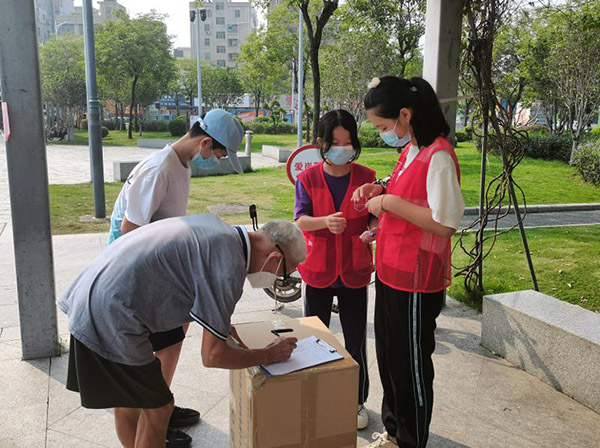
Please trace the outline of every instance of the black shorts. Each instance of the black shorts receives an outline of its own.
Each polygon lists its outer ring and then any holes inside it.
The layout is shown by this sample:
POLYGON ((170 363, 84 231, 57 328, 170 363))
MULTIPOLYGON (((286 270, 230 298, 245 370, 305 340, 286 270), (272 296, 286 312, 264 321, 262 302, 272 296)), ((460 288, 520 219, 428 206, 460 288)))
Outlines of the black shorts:
POLYGON ((185 337, 185 333, 182 326, 165 332, 159 332, 151 334, 149 338, 155 352, 169 347, 183 341, 185 337))
POLYGON ((151 409, 158 408, 166 405, 173 400, 173 396, 162 375, 160 361, 156 358, 151 363, 141 366, 131 366, 111 361, 102 357, 71 336, 67 380, 66 386, 68 390, 79 392, 82 406, 86 408, 95 409, 113 408, 117 407, 151 409))

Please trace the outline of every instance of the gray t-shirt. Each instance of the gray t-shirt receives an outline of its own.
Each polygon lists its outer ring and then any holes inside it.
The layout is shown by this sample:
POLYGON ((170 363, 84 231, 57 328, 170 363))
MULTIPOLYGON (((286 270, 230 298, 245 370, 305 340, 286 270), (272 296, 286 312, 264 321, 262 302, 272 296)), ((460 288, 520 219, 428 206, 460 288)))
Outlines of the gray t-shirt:
POLYGON ((69 329, 72 335, 89 348, 106 359, 128 365, 144 365, 154 360, 153 350, 148 338, 151 333, 167 331, 194 320, 224 341, 229 333, 231 314, 242 295, 244 281, 247 274, 247 240, 234 228, 212 215, 193 215, 162 220, 142 227, 126 234, 107 247, 86 270, 81 273, 58 302, 59 308, 69 316, 69 329))

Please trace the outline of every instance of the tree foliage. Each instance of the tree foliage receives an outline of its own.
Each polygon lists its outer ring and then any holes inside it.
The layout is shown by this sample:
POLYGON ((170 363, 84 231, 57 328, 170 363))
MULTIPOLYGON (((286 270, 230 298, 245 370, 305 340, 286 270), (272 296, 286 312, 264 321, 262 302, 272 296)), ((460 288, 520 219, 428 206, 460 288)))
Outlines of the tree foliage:
POLYGON ((57 106, 74 107, 86 107, 86 86, 84 52, 83 38, 79 36, 66 35, 52 39, 40 48, 40 68, 43 94, 44 100, 57 106))
MULTIPOLYGON (((112 91, 119 91, 119 84, 127 86, 129 93, 130 123, 133 123, 133 113, 141 99, 146 102, 150 96, 156 99, 168 92, 172 79, 176 76, 176 71, 174 59, 171 55, 171 42, 163 16, 153 12, 140 15, 132 19, 125 12, 117 11, 117 20, 109 21, 99 25, 96 32, 96 52, 98 72, 98 77, 102 79, 102 83, 112 91), (143 97, 137 96, 143 92, 143 97)), ((130 126, 128 138, 132 138, 132 126, 130 126)))

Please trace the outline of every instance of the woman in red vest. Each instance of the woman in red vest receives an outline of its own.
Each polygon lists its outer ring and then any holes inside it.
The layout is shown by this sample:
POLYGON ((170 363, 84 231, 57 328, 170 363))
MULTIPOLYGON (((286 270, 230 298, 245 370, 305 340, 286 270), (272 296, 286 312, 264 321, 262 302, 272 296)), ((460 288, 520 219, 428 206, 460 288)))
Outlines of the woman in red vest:
POLYGON ((361 207, 350 201, 354 192, 361 185, 375 181, 375 171, 353 162, 359 157, 361 148, 358 138, 357 124, 352 115, 343 109, 326 113, 321 120, 317 141, 323 162, 306 170, 299 175, 296 184, 295 217, 297 225, 302 229, 307 240, 308 252, 306 260, 298 269, 306 285, 304 308, 304 316, 317 316, 329 327, 333 297, 337 296, 346 348, 360 366, 357 427, 363 430, 368 424, 368 415, 364 405, 368 395, 369 383, 366 355, 367 291, 373 269, 373 258, 371 244, 363 242, 360 237, 368 229, 369 215, 364 202, 361 207))
POLYGON ((436 95, 430 84, 421 78, 403 79, 389 76, 371 81, 364 103, 368 120, 378 128, 385 142, 402 152, 388 183, 378 182, 364 185, 355 192, 353 200, 360 201, 369 198, 368 207, 370 213, 379 218, 376 252, 376 286, 375 327, 377 358, 383 389, 382 419, 386 432, 374 435, 376 440, 371 447, 423 448, 427 444, 432 411, 434 371, 432 357, 435 346, 434 332, 437 318, 443 306, 445 290, 451 283, 451 237, 459 227, 464 210, 464 204, 460 189, 459 165, 452 145, 448 141, 449 129, 436 95))

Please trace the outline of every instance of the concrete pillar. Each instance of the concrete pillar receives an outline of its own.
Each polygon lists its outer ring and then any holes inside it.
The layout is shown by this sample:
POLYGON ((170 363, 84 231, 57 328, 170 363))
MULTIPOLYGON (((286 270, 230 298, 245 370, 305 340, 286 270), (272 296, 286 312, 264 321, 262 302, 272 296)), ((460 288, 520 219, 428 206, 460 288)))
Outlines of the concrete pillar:
POLYGON ((6 144, 6 150, 11 208, 23 360, 59 355, 51 234, 45 137, 41 92, 34 0, 12 1, 2 1, 2 11, 0 15, 0 81, 3 99, 7 104, 10 123, 10 136, 6 144))
POLYGON ((245 131, 245 155, 247 156, 251 156, 251 149, 252 131, 247 130, 249 131, 245 131))
POLYGON ((455 129, 458 87, 463 9, 463 0, 427 0, 423 77, 432 85, 438 96, 445 116, 451 129, 452 136, 455 129))

